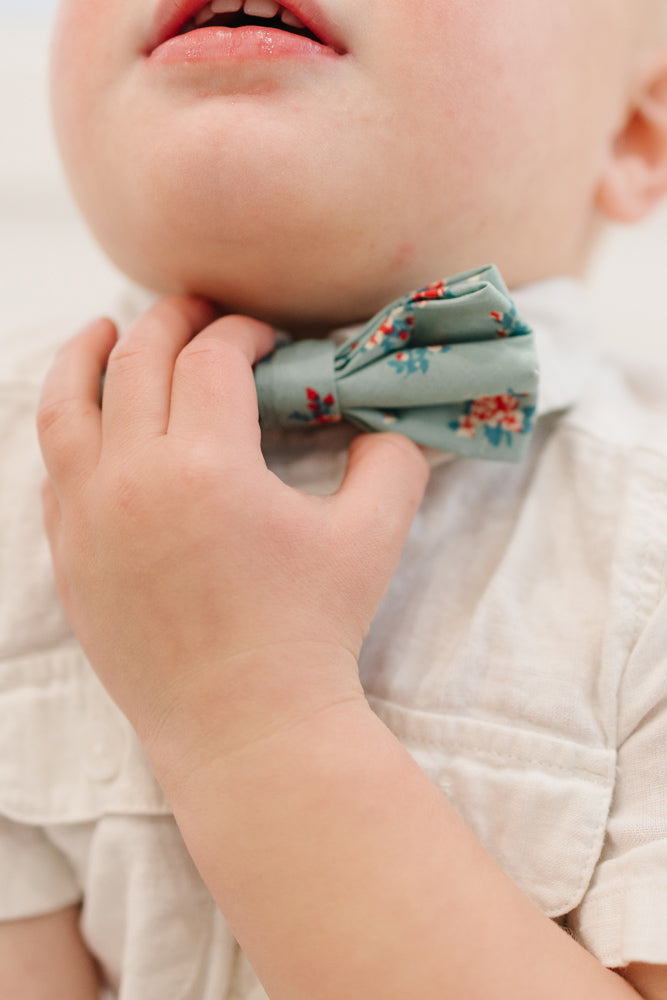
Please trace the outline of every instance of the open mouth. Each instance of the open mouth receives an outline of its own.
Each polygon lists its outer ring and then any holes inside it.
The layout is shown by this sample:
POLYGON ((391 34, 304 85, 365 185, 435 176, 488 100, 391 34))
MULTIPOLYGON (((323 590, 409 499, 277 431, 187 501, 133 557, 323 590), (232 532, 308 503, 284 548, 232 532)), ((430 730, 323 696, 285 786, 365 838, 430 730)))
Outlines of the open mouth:
POLYGON ((150 57, 155 53, 157 61, 170 61, 175 51, 172 43, 186 35, 192 35, 192 43, 184 55, 181 42, 181 54, 188 62, 215 57, 216 45, 220 52, 227 51, 234 59, 244 52, 250 57, 279 58, 297 53, 345 56, 348 50, 339 34, 339 27, 327 17, 318 0, 201 0, 159 0, 145 54, 150 57))
POLYGON ((216 27, 234 28, 255 26, 280 30, 305 37, 321 44, 327 44, 304 24, 293 12, 274 0, 210 0, 191 18, 180 29, 179 34, 184 34, 201 28, 216 27))

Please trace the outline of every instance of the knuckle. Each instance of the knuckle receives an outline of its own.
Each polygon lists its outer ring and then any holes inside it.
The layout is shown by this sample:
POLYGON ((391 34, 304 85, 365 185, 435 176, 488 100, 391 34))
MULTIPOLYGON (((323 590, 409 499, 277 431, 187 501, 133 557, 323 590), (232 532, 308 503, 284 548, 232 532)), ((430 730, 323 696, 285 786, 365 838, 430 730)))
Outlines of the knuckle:
POLYGON ((183 348, 178 357, 177 362, 179 366, 206 364, 217 361, 224 353, 224 344, 217 339, 209 337, 200 337, 194 339, 183 348))
POLYGON ((57 443, 57 439, 62 437, 74 416, 76 408, 72 400, 58 399, 56 400, 45 400, 40 403, 36 419, 38 432, 41 442, 48 441, 52 448, 57 443))
POLYGON ((224 470, 217 450, 205 441, 191 448, 186 460, 182 462, 180 469, 180 485, 187 502, 204 502, 208 497, 217 498, 224 487, 227 479, 226 470, 224 470))
POLYGON ((109 371, 114 370, 121 373, 134 368, 143 361, 147 352, 147 346, 144 342, 135 340, 128 339, 119 341, 110 354, 107 367, 109 371))
POLYGON ((199 372, 214 369, 225 373, 237 371, 241 368, 248 368, 248 361, 239 345, 227 339, 206 336, 195 338, 180 352, 176 364, 178 371, 186 373, 190 371, 199 372))
POLYGON ((171 455, 168 470, 161 462, 153 463, 144 455, 137 453, 124 456, 103 471, 102 478, 105 509, 112 520, 117 520, 127 527, 142 522, 145 518, 155 517, 158 510, 164 513, 181 510, 196 503, 211 490, 218 487, 221 474, 219 465, 211 449, 202 444, 190 442, 186 454, 171 455))
POLYGON ((138 517, 142 516, 150 505, 150 501, 144 479, 135 475, 131 464, 121 463, 111 471, 107 471, 104 481, 105 489, 105 507, 111 515, 112 519, 120 517, 127 528, 138 517))

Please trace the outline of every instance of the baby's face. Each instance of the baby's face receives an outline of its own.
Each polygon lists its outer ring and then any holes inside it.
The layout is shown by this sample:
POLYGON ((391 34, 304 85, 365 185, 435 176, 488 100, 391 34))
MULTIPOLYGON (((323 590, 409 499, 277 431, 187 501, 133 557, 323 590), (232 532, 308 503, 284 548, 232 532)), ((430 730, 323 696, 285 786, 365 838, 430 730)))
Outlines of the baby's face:
MULTIPOLYGON (((633 5, 624 0, 286 0, 287 20, 302 19, 328 46, 265 25, 203 28, 156 46, 204 6, 193 0, 62 0, 53 54, 53 102, 58 140, 73 188, 91 228, 118 266, 155 290, 206 294, 229 308, 288 325, 328 325, 360 320, 409 288, 495 260, 511 284, 579 268, 591 235, 596 187, 623 104, 629 76, 633 5)), ((246 0, 247 12, 276 9, 270 0, 246 0)))

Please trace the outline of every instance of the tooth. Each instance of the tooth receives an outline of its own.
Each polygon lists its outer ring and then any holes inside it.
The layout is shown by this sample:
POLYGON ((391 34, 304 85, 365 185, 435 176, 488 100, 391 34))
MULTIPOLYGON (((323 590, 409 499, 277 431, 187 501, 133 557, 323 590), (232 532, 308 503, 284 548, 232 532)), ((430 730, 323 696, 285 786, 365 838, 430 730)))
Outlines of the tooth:
POLYGON ((243 5, 243 0, 212 0, 210 5, 214 14, 231 13, 239 11, 243 5))
POLYGON ((277 14, 281 6, 277 0, 245 0, 243 5, 244 13, 248 15, 263 18, 272 18, 277 14))
POLYGON ((283 8, 281 12, 281 20, 287 25, 292 27, 303 28, 305 27, 302 21, 297 16, 287 9, 283 8))
POLYGON ((211 3, 207 3, 198 13, 195 18, 195 25, 199 26, 209 20, 214 16, 211 3))

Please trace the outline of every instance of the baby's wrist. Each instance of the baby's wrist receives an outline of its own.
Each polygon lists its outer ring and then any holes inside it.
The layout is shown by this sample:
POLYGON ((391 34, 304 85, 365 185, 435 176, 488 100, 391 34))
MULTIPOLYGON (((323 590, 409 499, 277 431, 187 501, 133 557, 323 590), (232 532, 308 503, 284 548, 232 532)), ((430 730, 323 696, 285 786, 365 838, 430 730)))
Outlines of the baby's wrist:
POLYGON ((279 644, 235 656, 215 671, 206 671, 194 690, 182 691, 159 717, 147 719, 137 730, 152 767, 168 799, 176 798, 211 765, 233 769, 244 757, 271 754, 279 746, 303 739, 309 728, 330 713, 370 711, 359 679, 356 658, 348 650, 323 643, 302 643, 297 645, 279 644))

